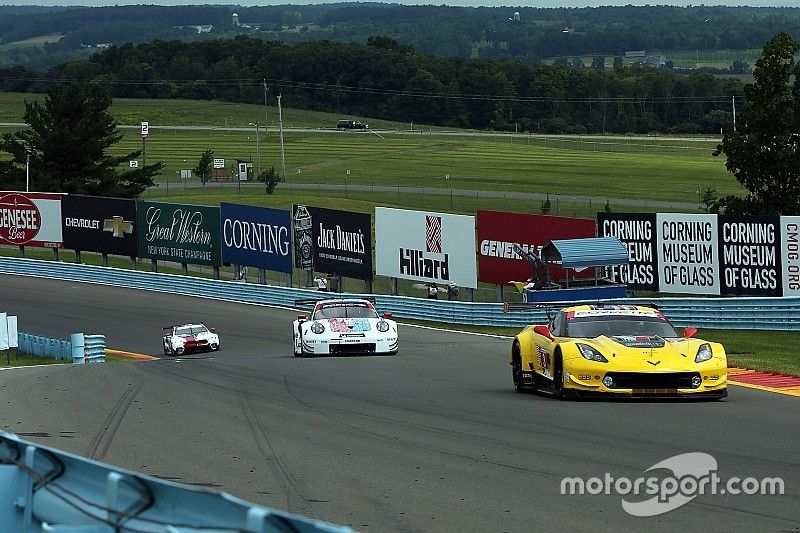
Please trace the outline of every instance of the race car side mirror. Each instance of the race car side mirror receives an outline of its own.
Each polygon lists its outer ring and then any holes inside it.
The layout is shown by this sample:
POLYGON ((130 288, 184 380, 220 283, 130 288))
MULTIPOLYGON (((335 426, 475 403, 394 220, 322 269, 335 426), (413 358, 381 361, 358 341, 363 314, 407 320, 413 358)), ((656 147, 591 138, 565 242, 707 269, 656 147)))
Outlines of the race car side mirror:
POLYGON ((383 317, 387 319, 391 319, 393 316, 394 315, 390 312, 384 312, 383 315, 383 317))
POLYGON ((211 333, 216 333, 216 328, 212 327, 208 328, 211 333))
POLYGON ((307 315, 305 314, 297 314, 298 320, 302 321, 307 319, 307 315))
POLYGON ((684 329, 684 337, 687 338, 692 338, 697 332, 697 328, 692 327, 688 327, 684 329))
POLYGON ((534 332, 543 336, 551 340, 555 339, 554 338, 548 327, 544 325, 536 325, 538 326, 534 326, 534 332))

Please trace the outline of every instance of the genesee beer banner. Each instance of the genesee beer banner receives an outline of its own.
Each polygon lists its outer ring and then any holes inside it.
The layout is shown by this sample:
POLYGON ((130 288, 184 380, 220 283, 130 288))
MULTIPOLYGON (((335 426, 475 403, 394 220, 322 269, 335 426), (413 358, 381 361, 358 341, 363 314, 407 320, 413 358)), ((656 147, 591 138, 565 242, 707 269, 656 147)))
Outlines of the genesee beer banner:
POLYGON ((59 248, 63 247, 62 238, 61 201, 62 195, 51 193, 0 192, 0 244, 6 244, 37 247, 59 248))

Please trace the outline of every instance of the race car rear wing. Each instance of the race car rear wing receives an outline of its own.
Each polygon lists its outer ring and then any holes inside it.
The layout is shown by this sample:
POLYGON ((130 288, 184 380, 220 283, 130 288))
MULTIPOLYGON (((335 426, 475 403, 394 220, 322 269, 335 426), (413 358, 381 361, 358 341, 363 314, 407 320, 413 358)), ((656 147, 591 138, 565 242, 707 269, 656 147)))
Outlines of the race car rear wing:
POLYGON ((581 305, 589 305, 598 308, 602 308, 612 306, 616 307, 621 306, 628 306, 641 305, 655 309, 659 309, 658 305, 654 303, 630 304, 622 304, 611 301, 592 300, 590 301, 575 301, 553 302, 517 303, 503 302, 503 312, 508 313, 514 311, 521 311, 535 309, 545 309, 549 319, 553 310, 559 310, 566 307, 581 305))
POLYGON ((371 296, 365 297, 361 296, 348 298, 340 297, 321 296, 316 298, 310 298, 298 299, 294 301, 295 306, 300 306, 313 305, 320 301, 326 300, 334 302, 338 301, 351 300, 363 300, 368 301, 374 305, 376 302, 376 298, 371 296))

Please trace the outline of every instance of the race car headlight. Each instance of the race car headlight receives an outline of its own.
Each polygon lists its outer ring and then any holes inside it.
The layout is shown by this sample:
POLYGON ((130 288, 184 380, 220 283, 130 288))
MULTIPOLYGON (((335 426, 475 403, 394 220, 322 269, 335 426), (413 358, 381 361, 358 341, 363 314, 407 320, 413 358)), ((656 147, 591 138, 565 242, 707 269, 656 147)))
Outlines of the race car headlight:
POLYGON ((376 327, 379 332, 384 332, 384 333, 388 331, 390 326, 388 322, 382 320, 377 323, 376 327))
POLYGON ((311 327, 311 331, 316 334, 319 334, 323 333, 325 329, 323 324, 319 322, 314 322, 311 327))
POLYGON ((608 361, 599 351, 592 347, 587 345, 578 343, 576 345, 584 358, 588 360, 598 362, 602 362, 606 363, 608 361))
POLYGON ((698 350, 695 358, 695 362, 698 363, 711 359, 712 355, 712 351, 711 346, 707 343, 705 343, 700 346, 698 350))

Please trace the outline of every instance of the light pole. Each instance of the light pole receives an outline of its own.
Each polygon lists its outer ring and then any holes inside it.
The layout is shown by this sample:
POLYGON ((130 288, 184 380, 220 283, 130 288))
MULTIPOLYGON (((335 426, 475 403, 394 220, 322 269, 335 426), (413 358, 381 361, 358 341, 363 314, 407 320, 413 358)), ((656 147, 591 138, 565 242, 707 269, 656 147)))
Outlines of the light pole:
POLYGON ((283 128, 282 121, 281 94, 277 95, 278 107, 279 119, 280 141, 281 150, 282 170, 282 177, 284 182, 286 182, 286 177, 285 156, 284 147, 283 128))
POLYGON ((264 96, 264 101, 265 123, 265 134, 268 135, 268 126, 267 109, 268 111, 267 104, 267 84, 266 79, 263 80, 264 96))
POLYGON ((255 127, 256 133, 256 140, 257 156, 256 177, 260 175, 260 159, 259 136, 259 124, 250 122, 249 126, 255 127))
POLYGON ((31 149, 28 147, 26 147, 26 192, 31 192, 29 191, 30 175, 30 167, 31 149))

